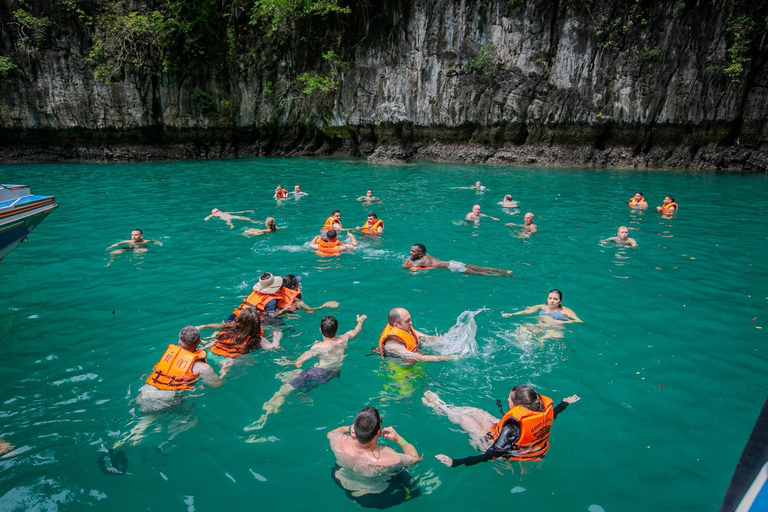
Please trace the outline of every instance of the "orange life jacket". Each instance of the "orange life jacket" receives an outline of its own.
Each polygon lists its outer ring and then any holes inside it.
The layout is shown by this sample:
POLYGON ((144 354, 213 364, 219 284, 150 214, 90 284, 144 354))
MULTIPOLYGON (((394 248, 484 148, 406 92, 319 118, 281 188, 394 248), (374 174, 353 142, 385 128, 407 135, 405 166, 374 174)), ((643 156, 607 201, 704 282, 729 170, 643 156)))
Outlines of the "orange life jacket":
MULTIPOLYGON (((258 343, 253 347, 249 347, 250 336, 247 336, 243 342, 237 343, 235 339, 235 331, 227 329, 227 332, 224 331, 225 327, 220 333, 215 345, 210 348, 211 352, 218 355, 233 358, 248 353, 251 348, 258 347, 258 343)), ((260 334, 262 337, 264 333, 262 328, 260 334)))
POLYGON ((414 271, 432 269, 434 269, 434 267, 418 266, 409 267, 409 270, 414 271))
POLYGON ((383 222, 381 219, 377 219, 372 225, 369 221, 366 221, 361 230, 363 234, 373 235, 377 235, 379 234, 377 230, 381 225, 383 228, 383 222))
POLYGON ((419 352, 420 342, 418 334, 414 331, 412 327, 410 328, 410 332, 405 331, 397 327, 387 324, 384 328, 380 336, 378 344, 378 351, 383 357, 384 353, 383 343, 386 338, 391 335, 395 336, 403 342, 407 350, 414 353, 419 352))
POLYGON ((327 218, 321 230, 322 231, 334 229, 334 224, 338 224, 340 229, 342 227, 341 220, 333 216, 327 218))
POLYGON ((636 200, 633 196, 629 201, 629 206, 631 207, 635 207, 639 206, 643 203, 645 202, 645 199, 643 198, 639 199, 641 200, 636 200))
POLYGON ((544 457, 549 448, 548 440, 554 416, 551 398, 540 395, 545 410, 541 412, 534 412, 522 406, 515 406, 506 413, 499 422, 493 425, 486 434, 486 438, 495 442, 501 432, 506 421, 512 418, 516 419, 520 425, 520 437, 513 447, 512 452, 504 457, 513 460, 538 460, 544 457))
POLYGON ((285 307, 290 305, 294 303, 297 298, 301 293, 301 291, 297 289, 295 290, 282 287, 280 290, 282 296, 282 300, 277 304, 281 307, 285 307))
POLYGON ((275 294, 264 294, 256 291, 252 291, 240 306, 232 311, 236 316, 239 315, 242 310, 248 307, 253 307, 262 312, 265 310, 266 304, 275 299, 278 299, 278 307, 284 307, 286 303, 283 302, 283 295, 279 289, 275 294))
POLYGON ((206 352, 202 349, 192 352, 183 349, 178 345, 169 345, 166 351, 159 361, 155 365, 152 374, 147 378, 146 383, 162 390, 182 390, 192 388, 198 378, 197 374, 192 373, 192 368, 197 361, 206 361, 206 352))
POLYGON ((288 191, 284 189, 283 190, 276 192, 275 197, 278 199, 284 199, 289 197, 288 191))
POLYGON ((662 211, 667 212, 667 210, 672 210, 677 211, 678 207, 677 203, 673 202, 671 202, 664 205, 662 205, 662 211))
POLYGON ((342 245, 338 238, 331 242, 326 240, 319 236, 318 236, 312 241, 318 245, 317 253, 323 255, 336 255, 340 253, 339 248, 342 245))

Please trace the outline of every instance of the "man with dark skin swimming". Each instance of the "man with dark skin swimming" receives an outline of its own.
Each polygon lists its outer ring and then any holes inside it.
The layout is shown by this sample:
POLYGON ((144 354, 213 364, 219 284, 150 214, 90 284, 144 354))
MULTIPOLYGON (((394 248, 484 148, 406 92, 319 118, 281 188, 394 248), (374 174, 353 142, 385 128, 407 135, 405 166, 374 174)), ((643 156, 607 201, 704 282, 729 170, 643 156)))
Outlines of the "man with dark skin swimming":
POLYGON ((512 271, 508 270, 470 265, 455 261, 446 262, 433 257, 426 253, 426 248, 423 244, 417 243, 411 247, 409 256, 403 263, 402 268, 416 270, 436 268, 448 268, 452 271, 468 274, 473 274, 489 276, 500 276, 513 277, 512 271))

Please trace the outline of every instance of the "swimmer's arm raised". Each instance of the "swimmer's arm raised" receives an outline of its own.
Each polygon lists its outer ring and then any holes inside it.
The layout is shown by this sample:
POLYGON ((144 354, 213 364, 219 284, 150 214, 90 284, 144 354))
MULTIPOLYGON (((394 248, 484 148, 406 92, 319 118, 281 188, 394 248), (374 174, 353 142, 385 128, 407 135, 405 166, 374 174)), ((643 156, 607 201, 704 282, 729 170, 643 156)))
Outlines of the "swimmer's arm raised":
POLYGON ((401 448, 404 454, 415 460, 403 461, 408 465, 421 461, 424 457, 419 456, 418 452, 412 444, 408 442, 400 435, 395 431, 394 427, 386 427, 381 430, 383 436, 387 439, 397 443, 401 448))
POLYGON ((334 429, 332 430, 327 433, 327 438, 330 439, 333 437, 336 437, 340 435, 349 434, 351 433, 351 426, 341 426, 334 429))
POLYGON ((363 323, 367 319, 367 315, 357 315, 357 323, 356 327, 341 336, 348 340, 352 339, 359 334, 362 328, 363 323))

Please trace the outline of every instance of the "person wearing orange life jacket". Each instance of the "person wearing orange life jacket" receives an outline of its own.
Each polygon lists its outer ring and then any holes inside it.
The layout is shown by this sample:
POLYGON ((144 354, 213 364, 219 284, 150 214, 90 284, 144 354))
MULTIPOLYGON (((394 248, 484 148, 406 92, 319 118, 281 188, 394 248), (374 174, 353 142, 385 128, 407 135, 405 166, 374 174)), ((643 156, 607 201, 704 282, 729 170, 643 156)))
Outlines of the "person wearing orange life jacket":
POLYGON ((363 234, 376 236, 383 234, 383 221, 377 218, 377 214, 373 213, 369 213, 366 221, 363 226, 358 226, 354 229, 361 230, 363 234))
POLYGON ((662 206, 656 207, 657 211, 666 214, 673 214, 678 210, 678 206, 673 196, 666 196, 663 201, 662 206))
MULTIPOLYGON (((447 405, 437 394, 431 391, 425 392, 422 402, 439 414, 446 415, 451 422, 461 427, 470 435, 472 444, 485 452, 480 455, 457 459, 453 459, 443 454, 436 455, 437 459, 447 466, 471 465, 498 458, 505 458, 510 460, 529 461, 539 460, 545 456, 549 448, 549 436, 553 420, 571 404, 581 399, 576 394, 565 398, 553 409, 553 401, 548 397, 538 394, 533 388, 523 385, 517 385, 510 391, 508 399, 509 408, 500 420, 482 409, 471 407, 456 407, 447 405)), ((501 400, 496 402, 501 410, 501 400)))
POLYGON ((276 187, 275 192, 273 198, 277 200, 283 199, 287 199, 289 198, 289 194, 287 190, 280 184, 276 187))
POLYGON ((208 346, 203 348, 209 348, 212 353, 228 358, 222 363, 222 367, 226 364, 231 364, 237 356, 246 354, 257 348, 264 351, 279 348, 282 335, 281 331, 273 331, 273 342, 262 336, 264 331, 261 327, 260 314, 251 307, 242 310, 235 320, 224 325, 220 332, 214 334, 215 340, 208 346))
POLYGON ((466 264, 453 260, 448 262, 435 258, 427 254, 425 245, 417 243, 411 247, 409 257, 405 259, 402 265, 402 269, 408 269, 413 271, 440 268, 447 268, 453 272, 491 276, 514 277, 511 270, 507 270, 488 267, 484 267, 466 264))
POLYGON ((628 206, 634 209, 638 209, 647 208, 648 204, 644 198, 642 192, 636 192, 633 197, 629 199, 628 206))
POLYGON ((410 313, 404 308, 395 307, 388 314, 387 324, 380 334, 378 345, 374 351, 385 357, 396 357, 406 360, 428 362, 453 360, 453 355, 430 355, 421 353, 422 344, 436 340, 438 338, 420 333, 413 328, 410 313))
POLYGON ((207 386, 217 388, 222 385, 224 376, 229 368, 223 368, 218 376, 211 366, 207 364, 205 351, 197 348, 201 340, 198 329, 192 326, 186 326, 180 332, 178 345, 169 345, 142 387, 136 401, 139 406, 141 412, 149 412, 161 410, 170 406, 177 392, 193 388, 199 379, 207 386))
POLYGON ((315 249, 318 254, 325 256, 337 255, 343 252, 352 251, 357 244, 357 241, 351 233, 346 234, 351 242, 347 244, 342 243, 338 240, 336 231, 333 229, 326 231, 325 238, 321 236, 316 236, 309 244, 310 248, 315 249))
POLYGON ((324 308, 336 308, 340 304, 336 301, 327 301, 320 306, 316 307, 311 307, 302 300, 302 294, 299 286, 302 280, 302 276, 296 276, 292 274, 283 275, 283 286, 281 289, 286 305, 274 313, 271 313, 270 316, 275 317, 282 315, 283 313, 296 311, 300 309, 309 313, 313 313, 318 310, 324 308))
POLYGON ((320 233, 323 234, 330 230, 338 232, 342 230, 341 217, 339 210, 333 210, 320 229, 320 233))

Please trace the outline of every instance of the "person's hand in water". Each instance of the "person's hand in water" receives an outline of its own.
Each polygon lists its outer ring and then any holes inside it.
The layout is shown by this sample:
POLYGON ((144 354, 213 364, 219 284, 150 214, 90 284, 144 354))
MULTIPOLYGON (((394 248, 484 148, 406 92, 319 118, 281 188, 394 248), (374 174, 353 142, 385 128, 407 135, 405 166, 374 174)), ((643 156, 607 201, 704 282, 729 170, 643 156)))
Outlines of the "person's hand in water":
POLYGON ((453 460, 449 457, 443 454, 439 454, 434 457, 437 459, 445 465, 449 467, 452 467, 453 460))
POLYGON ((580 397, 577 395, 573 395, 562 399, 562 401, 570 404, 574 403, 580 400, 580 397))

